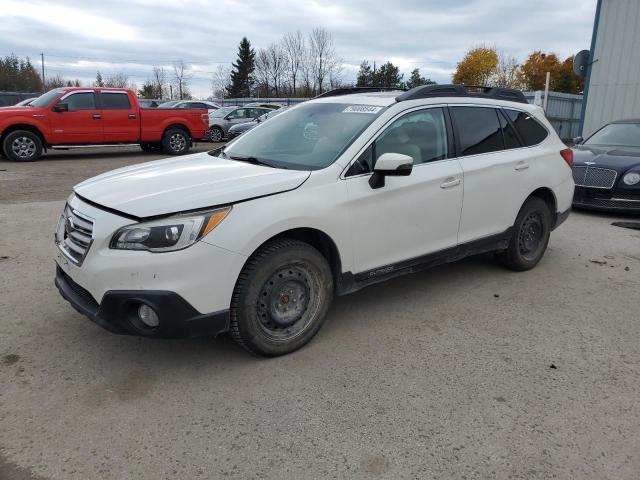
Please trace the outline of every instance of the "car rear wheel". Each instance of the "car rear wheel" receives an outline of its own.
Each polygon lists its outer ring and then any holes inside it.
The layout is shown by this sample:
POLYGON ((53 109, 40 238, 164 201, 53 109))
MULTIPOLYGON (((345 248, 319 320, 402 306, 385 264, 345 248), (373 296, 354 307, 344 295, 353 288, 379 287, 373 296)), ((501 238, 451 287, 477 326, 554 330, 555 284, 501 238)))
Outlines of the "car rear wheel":
POLYGON ((24 162, 33 161, 37 159, 42 155, 43 147, 42 143, 38 135, 30 131, 17 130, 8 134, 3 141, 3 151, 5 156, 10 160, 20 162, 24 162))
POLYGON ((524 204, 519 213, 513 228, 513 232, 507 250, 499 253, 498 257, 504 265, 513 270, 520 271, 528 270, 536 266, 545 253, 549 241, 551 228, 551 212, 548 206, 542 199, 535 197, 530 197, 524 204))
POLYGON ((263 246, 248 260, 239 277, 234 290, 231 306, 231 325, 230 332, 233 339, 249 351, 262 356, 277 356, 295 351, 310 341, 320 328, 333 299, 333 278, 327 261, 318 250, 303 242, 286 238, 269 242, 263 246))
POLYGON ((212 127, 209 131, 209 139, 213 142, 218 142, 222 141, 224 135, 222 129, 218 127, 212 127))
POLYGON ((165 153, 172 155, 181 155, 189 152, 191 139, 189 135, 184 130, 177 128, 173 128, 164 133, 162 140, 162 148, 165 153))

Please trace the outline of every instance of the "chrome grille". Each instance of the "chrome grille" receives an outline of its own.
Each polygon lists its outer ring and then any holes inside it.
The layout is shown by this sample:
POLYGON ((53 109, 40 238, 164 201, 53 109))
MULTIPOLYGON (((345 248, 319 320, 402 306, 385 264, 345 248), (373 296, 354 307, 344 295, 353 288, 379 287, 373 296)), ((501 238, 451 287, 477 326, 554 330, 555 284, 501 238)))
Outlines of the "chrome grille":
POLYGON ((611 189, 614 185, 617 177, 617 173, 615 170, 596 167, 573 166, 573 174, 574 182, 576 186, 595 188, 611 189))
POLYGON ((93 238, 93 231, 94 221, 89 217, 75 210, 67 204, 62 215, 61 215, 56 233, 56 243, 61 250, 70 260, 79 265, 81 265, 91 245, 93 238))

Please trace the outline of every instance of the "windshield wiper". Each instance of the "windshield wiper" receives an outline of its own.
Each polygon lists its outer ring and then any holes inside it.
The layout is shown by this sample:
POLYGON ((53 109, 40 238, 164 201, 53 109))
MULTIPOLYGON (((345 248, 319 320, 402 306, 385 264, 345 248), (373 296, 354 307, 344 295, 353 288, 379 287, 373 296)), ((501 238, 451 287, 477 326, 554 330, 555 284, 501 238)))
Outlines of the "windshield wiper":
POLYGON ((259 165, 267 166, 273 168, 280 168, 271 163, 261 159, 251 156, 243 156, 237 155, 235 156, 233 155, 228 157, 231 159, 237 161, 241 161, 254 164, 259 165))

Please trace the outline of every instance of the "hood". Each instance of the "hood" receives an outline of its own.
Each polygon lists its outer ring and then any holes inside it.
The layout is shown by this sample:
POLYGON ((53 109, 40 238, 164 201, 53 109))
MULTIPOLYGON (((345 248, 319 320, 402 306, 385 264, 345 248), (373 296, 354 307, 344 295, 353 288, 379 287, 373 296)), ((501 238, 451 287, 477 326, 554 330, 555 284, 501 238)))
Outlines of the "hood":
POLYGON ((94 177, 75 186, 74 191, 79 195, 99 205, 141 218, 174 213, 233 203, 242 200, 283 192, 297 188, 309 177, 311 172, 279 169, 210 156, 206 152, 192 155, 156 161, 119 169, 94 177))
POLYGON ((586 162, 596 162, 591 166, 605 168, 611 168, 616 170, 620 173, 635 167, 640 167, 640 148, 626 147, 615 147, 581 145, 574 147, 574 165, 579 166, 586 166, 586 162))
POLYGON ((246 131, 251 129, 259 124, 259 122, 258 122, 254 120, 254 121, 237 124, 230 127, 230 131, 246 131))

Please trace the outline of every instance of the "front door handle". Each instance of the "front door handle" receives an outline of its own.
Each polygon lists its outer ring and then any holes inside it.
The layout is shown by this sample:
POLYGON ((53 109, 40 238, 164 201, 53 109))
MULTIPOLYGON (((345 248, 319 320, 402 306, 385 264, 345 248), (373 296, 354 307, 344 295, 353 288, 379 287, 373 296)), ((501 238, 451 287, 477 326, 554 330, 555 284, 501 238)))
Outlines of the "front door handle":
POLYGON ((98 120, 101 119, 101 114, 93 114, 92 117, 94 120, 98 120))
POLYGON ((516 171, 521 171, 525 170, 529 168, 529 164, 525 162, 519 162, 514 167, 516 171))
POLYGON ((129 114, 128 117, 130 119, 135 119, 137 118, 136 115, 137 114, 129 114))
POLYGON ((446 181, 439 186, 443 189, 445 189, 455 187, 461 183, 460 179, 451 178, 446 181))

